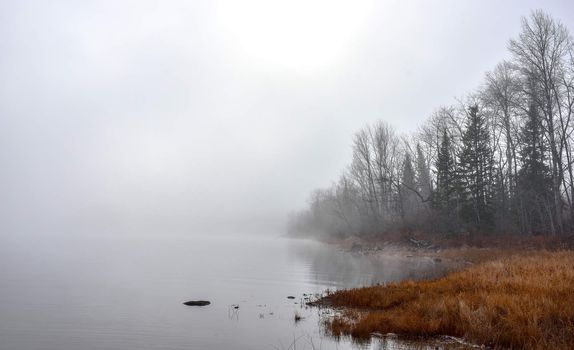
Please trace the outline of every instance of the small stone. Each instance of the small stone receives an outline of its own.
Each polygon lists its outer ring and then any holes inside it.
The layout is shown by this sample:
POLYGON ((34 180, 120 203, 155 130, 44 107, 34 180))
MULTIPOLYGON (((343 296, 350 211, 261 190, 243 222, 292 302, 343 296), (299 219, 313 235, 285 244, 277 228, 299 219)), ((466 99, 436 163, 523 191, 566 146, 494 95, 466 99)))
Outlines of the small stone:
POLYGON ((188 301, 183 303, 184 305, 191 306, 206 306, 211 304, 211 302, 209 301, 202 300, 199 300, 195 301, 188 301))

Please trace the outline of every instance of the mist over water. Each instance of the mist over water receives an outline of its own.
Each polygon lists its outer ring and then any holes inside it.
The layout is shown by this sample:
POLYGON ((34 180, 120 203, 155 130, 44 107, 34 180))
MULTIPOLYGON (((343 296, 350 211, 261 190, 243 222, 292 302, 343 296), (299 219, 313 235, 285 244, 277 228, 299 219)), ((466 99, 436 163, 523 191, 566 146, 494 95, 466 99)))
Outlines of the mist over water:
MULTIPOLYGON (((396 128, 398 139, 413 131, 437 108, 481 83, 485 72, 507 54, 507 39, 516 35, 521 17, 540 5, 535 1, 460 1, 290 0, 198 0, 134 1, 108 0, 0 1, 0 350, 187 349, 288 349, 296 338, 302 342, 296 348, 347 349, 358 346, 343 338, 339 343, 323 333, 320 310, 300 306, 304 294, 442 274, 441 266, 430 260, 384 255, 353 255, 313 241, 284 239, 289 214, 308 207, 311 191, 335 182, 352 159, 352 136, 364 126, 383 119, 396 128), (181 303, 196 298, 213 302, 205 308, 188 308, 181 303), (296 310, 304 319, 294 323, 296 310)), ((573 29, 572 1, 556 0, 543 6, 573 29)), ((381 344, 374 341, 367 348, 401 348, 401 343, 381 344)), ((346 226, 337 226, 336 234, 354 234, 346 226)))
POLYGON ((312 241, 254 237, 172 237, 149 237, 40 240, 27 242, 3 240, 0 249, 0 334, 3 348, 12 349, 210 349, 257 349, 286 348, 296 339, 300 339, 297 348, 312 348, 307 342, 311 339, 323 349, 353 347, 348 341, 338 342, 324 335, 319 323, 320 310, 301 307, 302 293, 321 293, 326 289, 346 288, 439 273, 439 269, 430 261, 403 261, 352 255, 312 241), (202 308, 186 307, 181 302, 195 299, 211 300, 212 304, 202 308), (294 323, 295 311, 304 317, 302 321, 294 323), (296 296, 295 300, 286 299, 290 295, 296 296), (236 303, 240 309, 231 308, 236 303))
MULTIPOLYGON (((354 133, 368 123, 384 118, 401 132, 413 131, 438 106, 452 102, 452 97, 475 88, 487 71, 506 54, 507 39, 516 33, 521 17, 538 5, 535 1, 469 2, 445 1, 437 4, 370 1, 232 1, 107 1, 24 1, 0 3, 0 161, 2 168, 0 175, 0 227, 2 235, 141 235, 247 232, 278 232, 283 230, 288 212, 304 208, 310 191, 336 180, 352 156, 349 146, 354 133)), ((557 0, 544 5, 567 25, 572 23, 570 2, 557 0)))

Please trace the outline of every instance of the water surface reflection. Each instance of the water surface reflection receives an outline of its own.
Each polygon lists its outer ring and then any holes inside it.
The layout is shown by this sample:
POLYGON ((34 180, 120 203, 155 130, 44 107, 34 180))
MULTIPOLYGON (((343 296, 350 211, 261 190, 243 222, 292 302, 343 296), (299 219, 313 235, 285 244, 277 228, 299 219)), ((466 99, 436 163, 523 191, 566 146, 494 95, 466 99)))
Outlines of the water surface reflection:
MULTIPOLYGON (((303 294, 321 293, 328 288, 346 288, 414 277, 438 271, 432 261, 354 255, 311 241, 255 237, 178 237, 165 235, 154 237, 72 237, 28 240, 17 238, 0 240, 0 349, 41 349, 50 350, 87 349, 288 349, 299 338, 297 349, 349 349, 361 347, 347 339, 338 341, 324 335, 320 326, 322 310, 307 308, 300 302, 303 294), (202 308, 186 307, 182 302, 191 299, 209 299, 213 304, 202 308), (293 320, 296 312, 304 318, 299 322, 293 320), (286 298, 290 295, 297 296, 294 300, 286 298)), ((400 346, 375 341, 365 346, 369 348, 390 348, 400 346)))

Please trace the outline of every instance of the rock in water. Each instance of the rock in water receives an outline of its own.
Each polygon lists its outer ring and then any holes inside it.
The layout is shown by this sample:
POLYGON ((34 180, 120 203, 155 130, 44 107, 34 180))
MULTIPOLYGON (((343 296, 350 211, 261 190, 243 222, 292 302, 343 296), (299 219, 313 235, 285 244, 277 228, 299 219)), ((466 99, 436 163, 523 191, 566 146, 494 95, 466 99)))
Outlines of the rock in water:
POLYGON ((359 252, 363 249, 362 245, 355 242, 354 242, 351 248, 351 252, 359 252))
POLYGON ((210 301, 199 300, 197 301, 188 301, 183 303, 184 305, 191 306, 204 306, 212 304, 210 302, 210 301))

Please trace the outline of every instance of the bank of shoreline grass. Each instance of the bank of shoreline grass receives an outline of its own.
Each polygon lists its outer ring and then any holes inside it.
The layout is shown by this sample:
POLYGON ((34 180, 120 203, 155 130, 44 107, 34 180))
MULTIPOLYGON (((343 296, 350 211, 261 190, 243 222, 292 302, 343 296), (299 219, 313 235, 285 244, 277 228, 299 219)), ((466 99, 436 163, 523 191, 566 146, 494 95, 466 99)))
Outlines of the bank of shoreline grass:
POLYGON ((448 335, 465 338, 470 342, 498 347, 534 349, 571 349, 574 343, 574 251, 534 251, 478 264, 435 280, 406 281, 384 285, 335 292, 322 299, 318 303, 345 310, 342 314, 326 321, 326 327, 334 336, 349 335, 358 339, 366 339, 373 333, 394 333, 406 336, 429 336, 448 335))

